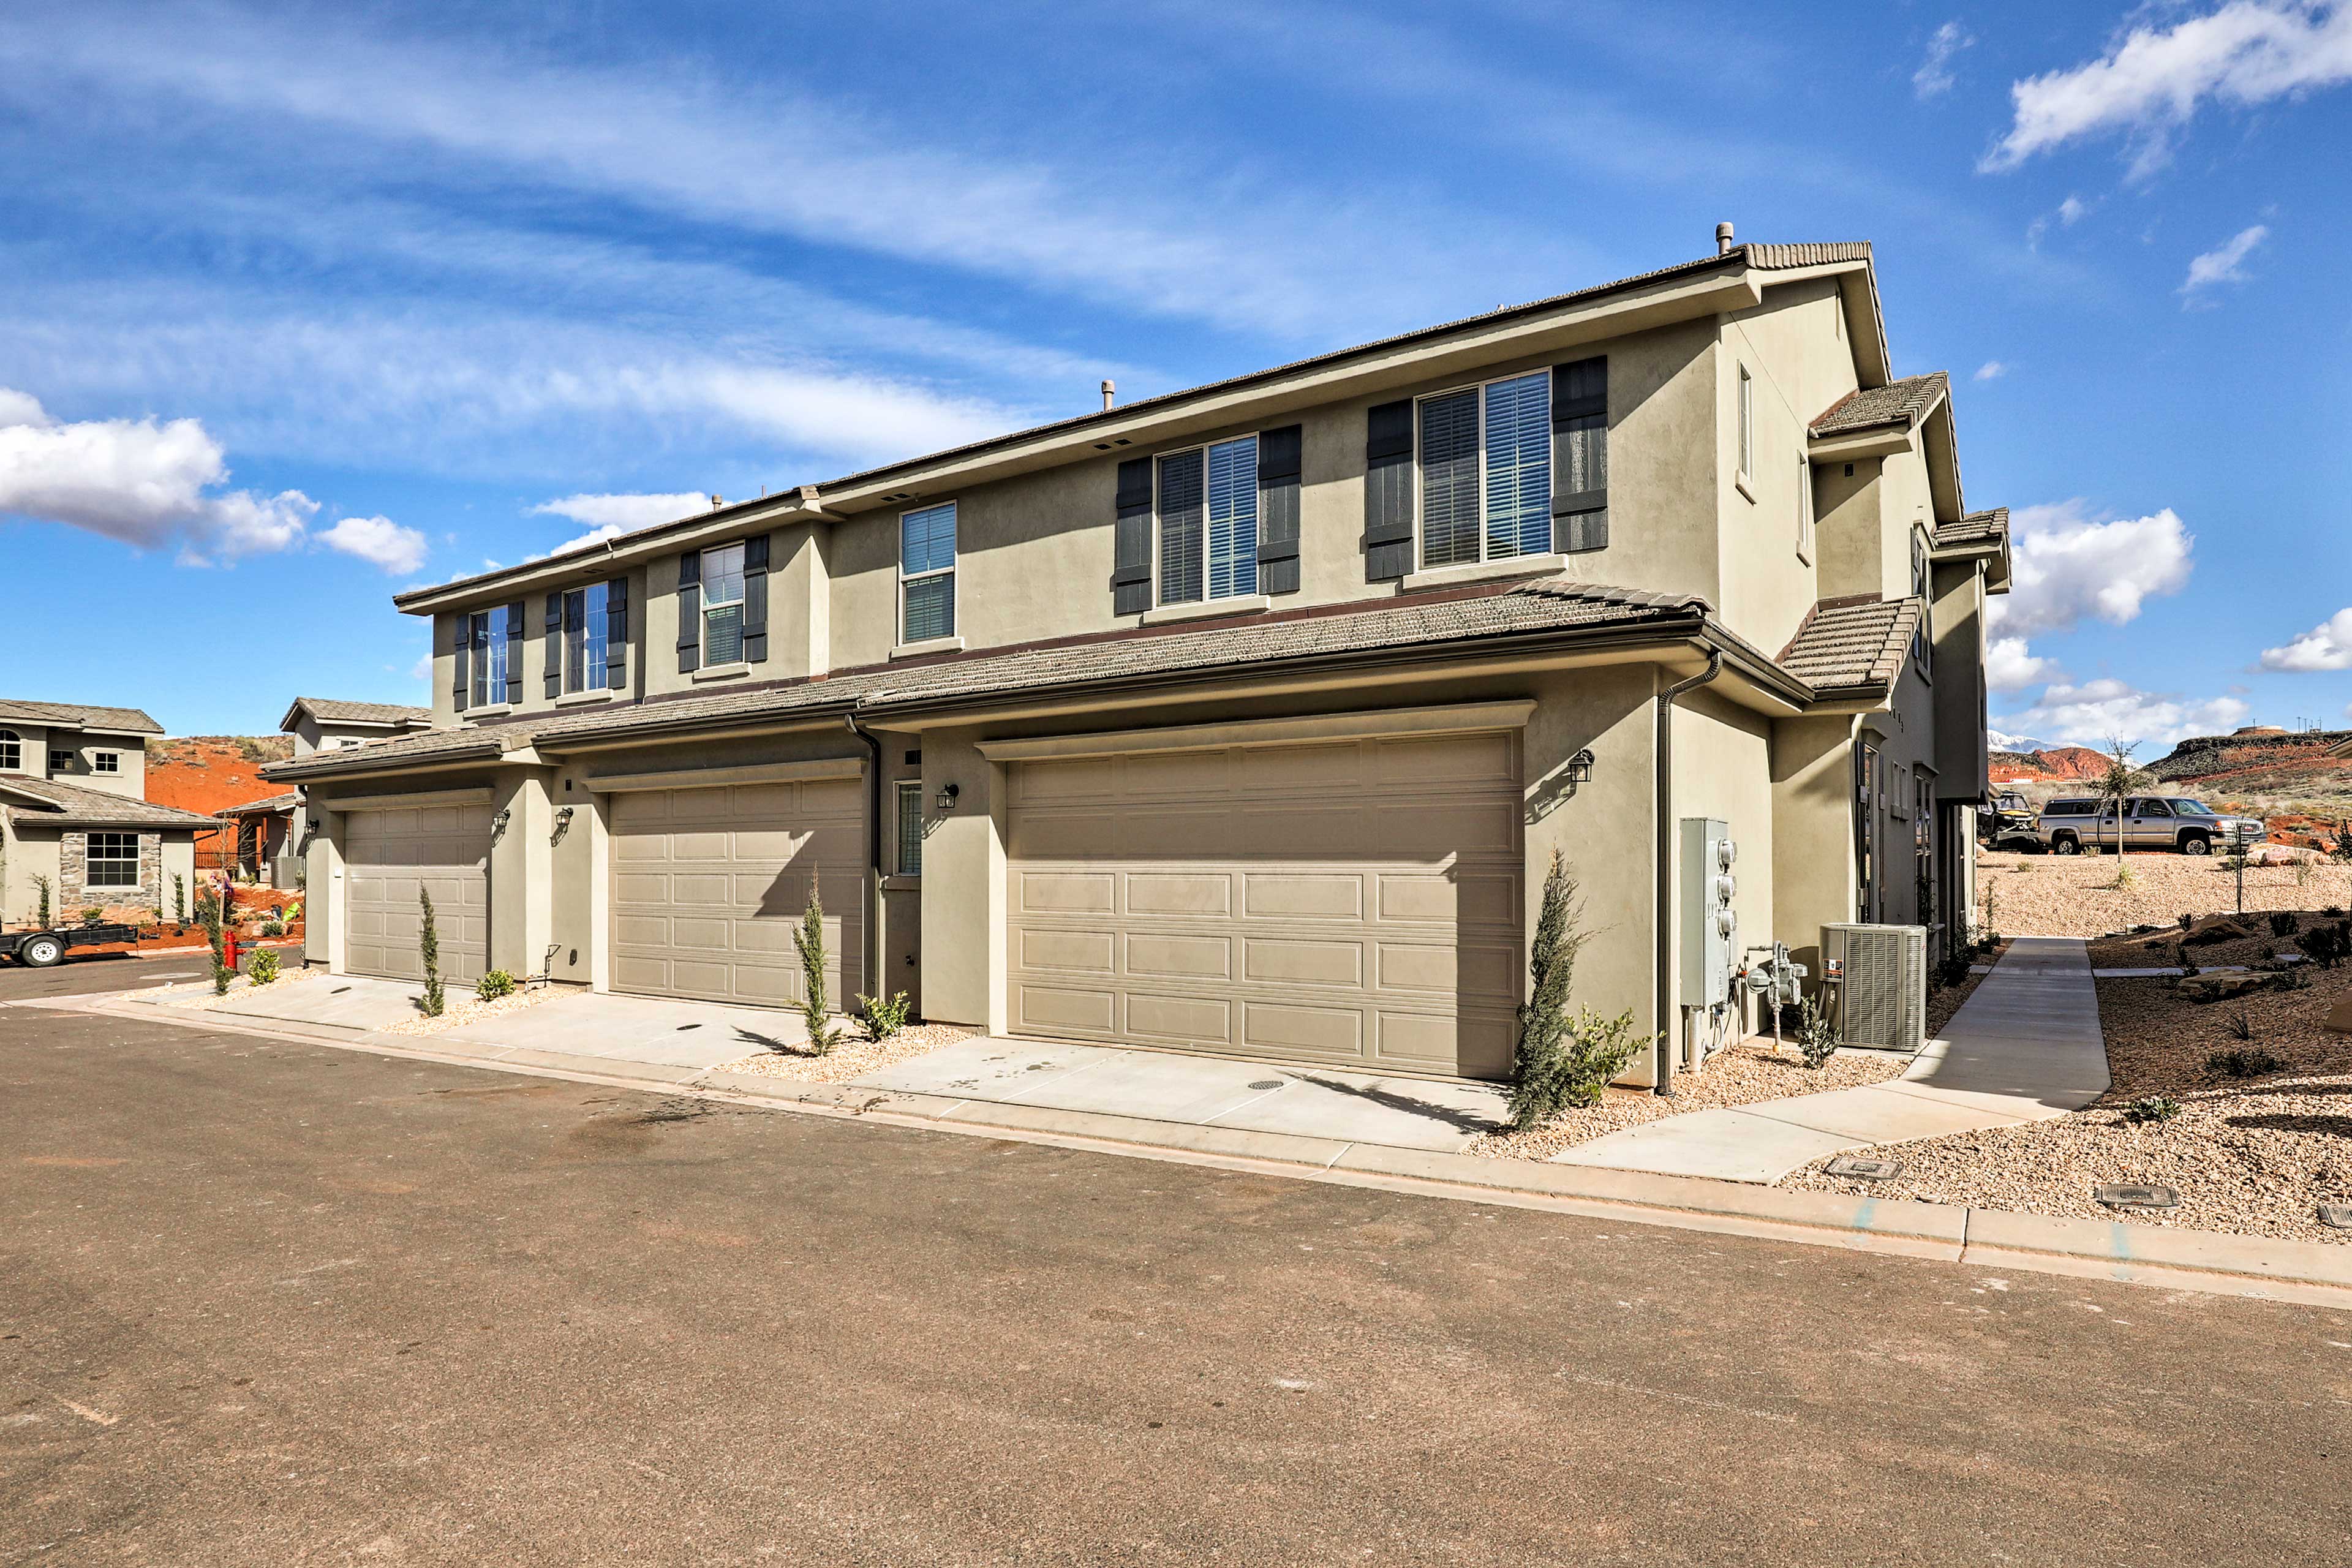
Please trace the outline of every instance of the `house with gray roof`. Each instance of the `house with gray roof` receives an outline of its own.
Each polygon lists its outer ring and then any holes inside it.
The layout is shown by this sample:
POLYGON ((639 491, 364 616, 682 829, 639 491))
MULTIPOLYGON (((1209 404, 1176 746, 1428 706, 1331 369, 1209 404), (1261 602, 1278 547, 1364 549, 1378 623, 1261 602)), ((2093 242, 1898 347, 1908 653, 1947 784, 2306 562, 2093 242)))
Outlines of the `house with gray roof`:
MULTIPOLYGON (((435 728, 434 710, 406 705, 297 696, 281 719, 281 731, 291 738, 294 758, 353 748, 435 728)), ((299 790, 235 807, 218 814, 235 824, 237 862, 246 874, 282 889, 304 886, 304 868, 299 850, 309 833, 310 820, 299 790)))
POLYGON ((152 919, 158 907, 170 907, 173 875, 193 883, 194 834, 218 826, 208 817, 145 801, 146 744, 163 727, 140 709, 0 699, 0 924, 22 925, 38 919, 46 889, 50 921, 64 924, 96 908, 111 919, 152 919))
POLYGON ((415 976, 420 891, 437 904, 444 970, 465 980, 491 966, 599 990, 788 1006, 803 1000, 793 923, 821 895, 828 940, 827 1005, 907 991, 923 1016, 992 1031, 1442 1079, 1505 1077, 1547 871, 1557 853, 1588 903, 1575 999, 1657 1037, 1629 1079, 1659 1086, 1755 1021, 1721 954, 1779 939, 1809 954, 1831 922, 1920 924, 1947 944, 1970 929, 1974 809, 1986 792, 1985 605, 2010 584, 2006 513, 1964 504, 1949 377, 1895 374, 1870 246, 1733 244, 1726 226, 1712 254, 1633 277, 1136 402, 1022 431, 708 510, 543 559, 399 595, 394 606, 433 626, 433 726, 269 765, 310 810, 309 960, 340 973, 415 976))

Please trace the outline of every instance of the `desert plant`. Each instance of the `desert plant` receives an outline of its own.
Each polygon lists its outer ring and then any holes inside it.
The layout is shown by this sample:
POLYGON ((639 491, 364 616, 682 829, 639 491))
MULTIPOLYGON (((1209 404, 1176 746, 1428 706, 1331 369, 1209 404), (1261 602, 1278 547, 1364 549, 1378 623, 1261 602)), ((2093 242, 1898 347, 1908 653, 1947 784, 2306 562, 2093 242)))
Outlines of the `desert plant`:
POLYGON ((1836 1048, 1835 1032, 1825 1011, 1815 997, 1805 997, 1801 1003, 1795 1043, 1807 1068, 1816 1069, 1822 1068, 1834 1055, 1836 1048))
POLYGON ((2249 1042, 2254 1037, 2250 1015, 2241 1008, 2231 1019, 2228 1026, 2229 1031, 2232 1037, 2249 1042))
POLYGON ((262 923, 258 931, 263 937, 282 938, 287 934, 287 927, 282 920, 272 919, 262 923))
POLYGON ((887 1039, 902 1032, 908 1021, 910 1006, 907 994, 900 992, 883 999, 859 994, 858 999, 870 1037, 877 1040, 887 1039))
POLYGON ((2313 874, 2313 863, 2298 855, 2294 860, 2292 868, 2294 882, 2299 891, 2307 889, 2313 874))
POLYGON ((2336 858, 2342 860, 2352 860, 2352 822, 2338 819, 2332 838, 2331 854, 2336 858))
POLYGON ((80 912, 81 922, 87 926, 94 926, 104 922, 105 910, 101 907, 93 906, 84 908, 80 912))
POLYGON ((177 923, 184 925, 188 919, 188 908, 185 876, 175 872, 173 876, 174 918, 177 923))
POLYGON ((2326 919, 2335 920, 2345 918, 2346 910, 2342 906, 2331 904, 2323 908, 2321 912, 2326 919))
POLYGON ((276 952, 267 949, 255 951, 247 967, 247 974, 253 984, 259 986, 270 984, 279 978, 280 967, 279 956, 276 952))
POLYGON ((816 1056, 829 1056, 840 1042, 844 1032, 830 1022, 826 970, 828 958, 820 891, 812 881, 811 895, 793 939, 802 962, 804 990, 803 1010, 809 1037, 808 1053, 816 1056))
POLYGON ((446 1011, 446 997, 440 969, 436 910, 428 890, 420 886, 419 891, 422 922, 420 935, 420 955, 425 979, 422 1010, 426 1017, 441 1017, 446 1011))
POLYGON ((477 996, 483 1001, 489 1001, 513 994, 518 987, 515 978, 509 972, 494 969, 485 973, 477 984, 477 996))
POLYGON ((1972 959, 1970 952, 1966 949, 1957 949, 1937 961, 1934 976, 1934 984, 1937 989, 1945 989, 1966 983, 1969 976, 1972 959))
POLYGON ((211 956, 211 973, 215 994, 225 994, 236 972, 226 962, 225 947, 225 931, 218 900, 200 900, 200 908, 205 913, 205 922, 211 956))
POLYGON ((2352 938, 2346 925, 2341 922, 2317 926, 2302 934, 2300 942, 2301 950, 2306 958, 2322 968, 2332 969, 2347 955, 2347 938, 2352 938))
POLYGON ((2277 978, 2275 983, 2283 984, 2284 988, 2291 990, 2309 990, 2313 984, 2307 966, 2297 966, 2286 969, 2277 978))
POLYGON ((1568 1105, 1562 1065, 1570 1053, 1568 1005, 1576 958, 1587 936, 1582 926, 1583 906, 1577 879, 1569 875, 1563 857, 1555 847, 1548 868, 1530 958, 1528 999, 1517 1011, 1510 1106, 1514 1126, 1532 1126, 1568 1105))
POLYGON ((46 876, 36 874, 31 879, 37 891, 37 902, 35 922, 39 929, 47 929, 52 923, 52 882, 46 876))
POLYGON ((2135 1099, 2125 1106, 2122 1114, 2125 1121, 2135 1124, 2159 1123, 2176 1118, 2184 1108, 2179 1102, 2163 1095, 2148 1095, 2135 1099))
POLYGON ((2285 1064, 2273 1053, 2261 1047, 2249 1049, 2241 1047, 2212 1053, 2206 1060, 2208 1069, 2238 1079, 2253 1078, 2281 1071, 2285 1064))
POLYGON ((2123 851, 2119 847, 2117 850, 2118 864, 2112 887, 2119 890, 2128 890, 2137 884, 2137 871, 2123 858, 2123 851))
POLYGON ((2268 915, 2268 927, 2273 937, 2284 937, 2294 934, 2297 931, 2299 923, 2298 916, 2294 911, 2277 911, 2268 915))
POLYGON ((2185 933, 2193 929, 2195 916, 2191 912, 2182 911, 2176 917, 2180 931, 2185 933))

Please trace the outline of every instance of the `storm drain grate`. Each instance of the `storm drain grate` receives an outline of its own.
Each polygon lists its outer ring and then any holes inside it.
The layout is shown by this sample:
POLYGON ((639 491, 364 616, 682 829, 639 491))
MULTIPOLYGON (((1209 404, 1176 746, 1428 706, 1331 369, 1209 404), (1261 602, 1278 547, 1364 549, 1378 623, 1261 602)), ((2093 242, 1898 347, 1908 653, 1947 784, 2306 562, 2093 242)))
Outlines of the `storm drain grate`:
POLYGON ((1251 1089, 1261 1091, 1277 1089, 1284 1086, 1284 1080, 1258 1080, 1251 1082, 1247 1087, 1251 1089))
POLYGON ((2323 1204, 2318 1206, 2317 1216, 2323 1225, 2336 1228, 2352 1230, 2352 1204, 2323 1204))
POLYGON ((2106 1184, 2094 1187, 2095 1199, 2106 1206, 2119 1208, 2168 1209, 2179 1206, 2179 1197, 2176 1190, 2162 1184, 2106 1184))
POLYGON ((1827 1163, 1823 1171, 1829 1175, 1879 1181, 1895 1179, 1901 1173, 1904 1166, 1898 1162, 1890 1159, 1841 1155, 1827 1163))

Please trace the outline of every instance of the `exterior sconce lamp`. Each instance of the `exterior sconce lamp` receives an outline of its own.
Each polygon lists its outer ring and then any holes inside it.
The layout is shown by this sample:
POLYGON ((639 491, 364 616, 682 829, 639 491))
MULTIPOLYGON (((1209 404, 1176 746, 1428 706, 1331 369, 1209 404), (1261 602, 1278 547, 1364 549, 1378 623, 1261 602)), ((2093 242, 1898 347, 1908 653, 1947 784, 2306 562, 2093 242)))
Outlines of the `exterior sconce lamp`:
POLYGON ((490 834, 491 840, 494 845, 500 840, 510 821, 512 814, 511 808, 503 808, 497 813, 492 821, 490 834))
POLYGON ((954 808, 955 803, 960 794, 960 786, 952 782, 943 785, 938 793, 936 799, 937 809, 943 813, 951 812, 954 808))
POLYGON ((566 833, 576 810, 573 806, 567 805, 558 808, 555 814, 551 845, 560 844, 566 833))
POLYGON ((1571 790, 1589 781, 1594 763, 1594 753, 1588 748, 1578 751, 1566 763, 1566 780, 1571 790))

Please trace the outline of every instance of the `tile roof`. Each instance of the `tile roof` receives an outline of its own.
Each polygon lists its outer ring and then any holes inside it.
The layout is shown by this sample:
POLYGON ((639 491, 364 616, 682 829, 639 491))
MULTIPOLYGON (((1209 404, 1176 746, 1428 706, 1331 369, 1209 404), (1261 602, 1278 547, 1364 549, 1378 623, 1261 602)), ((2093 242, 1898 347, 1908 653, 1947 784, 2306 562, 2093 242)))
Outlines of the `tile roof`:
POLYGON ((209 831, 218 827, 215 818, 165 805, 121 796, 51 779, 12 778, 0 778, 0 792, 28 796, 39 804, 28 805, 14 800, 2 803, 15 820, 61 826, 119 826, 196 828, 209 831))
POLYGON ((1939 398, 1948 395, 1948 375, 1940 371, 1851 393, 1815 419, 1811 426, 1811 435, 1816 437, 1853 432, 1890 425, 1911 425, 1925 416, 1939 398))
POLYGON ((1923 601, 1915 597, 1884 600, 1863 598, 1823 601, 1816 605, 1778 660, 1783 668, 1823 694, 1887 687, 1899 676, 1911 638, 1923 613, 1923 601))
POLYGON ((2009 508, 2000 507, 1968 514, 1955 522, 1938 522, 1934 530, 1934 545, 1940 549, 1999 542, 2006 540, 2009 531, 2009 508))
POLYGON ((13 719, 31 723, 68 725, 117 731, 163 734, 163 727, 148 714, 137 709, 0 699, 0 723, 13 719))
POLYGON ((254 815, 265 815, 282 811, 290 812, 299 804, 299 792, 290 792, 226 808, 213 815, 222 819, 254 815))
MULTIPOLYGON (((1751 270, 1767 271, 1872 261, 1872 246, 1866 241, 1735 245, 1731 249, 1549 297, 1408 331, 1219 380, 892 462, 821 482, 813 488, 820 491, 871 480, 881 475, 968 457, 996 447, 1111 421, 1308 369, 1340 363, 1352 358, 1526 314, 1579 305, 1619 291, 1674 278, 1744 266, 1751 270)), ((702 523, 729 508, 720 507, 622 533, 608 542, 620 550, 682 525, 702 523)), ((494 581, 520 568, 509 567, 394 595, 395 605, 494 581)), ((765 504, 793 490, 789 484, 756 501, 732 503, 738 507, 765 504)), ((535 568, 556 556, 524 563, 535 568)))
POLYGON ((1698 621, 1708 611, 1705 600, 1550 579, 1257 616, 1222 624, 1172 626, 839 672, 826 678, 652 700, 583 714, 564 712, 414 735, 264 766, 261 776, 278 781, 364 773, 414 762, 446 761, 479 752, 488 761, 505 750, 592 738, 710 721, 774 719, 830 710, 887 716, 896 710, 1150 678, 1270 669, 1326 657, 1422 647, 1435 651, 1484 638, 1698 621))
POLYGON ((428 708, 403 705, 299 697, 290 704, 287 717, 289 721, 297 710, 307 710, 315 720, 323 722, 346 722, 413 726, 432 724, 435 711, 428 708))

